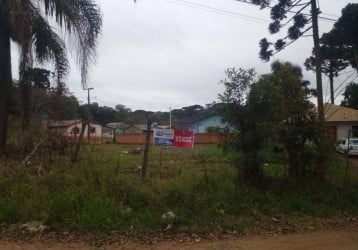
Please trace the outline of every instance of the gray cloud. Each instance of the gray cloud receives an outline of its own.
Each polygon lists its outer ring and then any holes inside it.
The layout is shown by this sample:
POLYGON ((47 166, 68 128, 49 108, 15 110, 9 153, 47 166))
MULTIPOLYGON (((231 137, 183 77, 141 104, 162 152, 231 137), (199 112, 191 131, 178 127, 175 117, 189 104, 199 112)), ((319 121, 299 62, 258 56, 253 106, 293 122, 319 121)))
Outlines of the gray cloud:
MULTIPOLYGON (((221 12, 186 5, 176 0, 142 0, 135 3, 131 0, 99 0, 104 17, 104 26, 97 53, 97 64, 90 69, 90 79, 88 85, 95 88, 91 93, 94 101, 100 104, 113 107, 117 104, 123 104, 132 109, 158 110, 166 110, 196 104, 203 105, 215 101, 219 93, 223 91, 223 87, 217 83, 225 77, 224 71, 229 67, 255 68, 257 72, 261 74, 269 72, 271 63, 262 63, 258 57, 258 43, 261 38, 267 37, 274 41, 277 36, 271 37, 268 33, 269 12, 247 4, 232 0, 186 0, 192 2, 237 13, 221 12)), ((303 62, 311 53, 313 44, 312 37, 303 37, 273 58, 292 62, 303 67, 303 62)), ((87 92, 81 89, 78 69, 73 66, 68 81, 68 88, 81 100, 86 100, 87 92)), ((320 1, 321 9, 324 13, 334 14, 333 18, 338 18, 341 9, 350 1, 346 0, 339 1, 320 1)), ((320 32, 328 32, 334 23, 320 20, 320 32)), ((314 75, 310 72, 305 72, 305 77, 314 82, 314 75)))

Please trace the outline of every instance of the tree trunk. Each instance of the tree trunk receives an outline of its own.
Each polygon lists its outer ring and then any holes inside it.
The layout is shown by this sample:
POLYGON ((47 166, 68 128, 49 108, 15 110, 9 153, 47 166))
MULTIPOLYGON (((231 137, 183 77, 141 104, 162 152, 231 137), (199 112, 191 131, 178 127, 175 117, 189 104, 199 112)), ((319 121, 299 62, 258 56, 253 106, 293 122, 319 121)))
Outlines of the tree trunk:
POLYGON ((330 91, 331 99, 330 97, 331 101, 331 104, 334 104, 334 76, 332 72, 332 70, 329 74, 330 87, 330 91))
POLYGON ((52 113, 53 119, 56 120, 62 120, 63 116, 61 109, 61 98, 63 94, 63 91, 64 87, 62 83, 58 83, 58 85, 55 92, 53 96, 52 113))
MULTIPOLYGON (((9 31, 3 21, 7 17, 0 17, 0 152, 4 151, 6 147, 7 138, 8 118, 10 103, 10 97, 12 84, 11 61, 10 39, 10 35, 9 31)), ((4 3, 0 0, 0 8, 4 8, 4 3)))
POLYGON ((357 71, 358 74, 358 46, 354 45, 353 46, 353 54, 355 67, 357 71))
POLYGON ((31 85, 27 82, 27 79, 24 79, 21 83, 21 91, 22 107, 21 111, 22 119, 22 141, 23 139, 22 146, 22 154, 24 155, 29 152, 30 152, 30 130, 29 132, 30 124, 31 111, 32 101, 31 103, 32 95, 32 89, 31 85))
POLYGON ((81 130, 80 135, 76 144, 75 152, 73 154, 71 160, 71 165, 72 167, 74 163, 78 161, 80 149, 83 140, 84 134, 85 129, 88 124, 88 122, 86 121, 82 121, 82 126, 81 130))

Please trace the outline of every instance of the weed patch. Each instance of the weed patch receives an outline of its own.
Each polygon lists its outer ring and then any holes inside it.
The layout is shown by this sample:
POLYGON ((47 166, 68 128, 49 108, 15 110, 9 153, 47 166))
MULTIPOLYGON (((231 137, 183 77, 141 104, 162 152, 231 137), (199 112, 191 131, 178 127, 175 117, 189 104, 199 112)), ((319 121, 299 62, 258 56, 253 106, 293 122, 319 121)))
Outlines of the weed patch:
POLYGON ((219 148, 211 145, 205 146, 200 145, 191 150, 181 150, 151 147, 149 156, 148 175, 145 182, 141 182, 140 169, 143 154, 128 154, 135 146, 108 144, 90 146, 77 164, 71 167, 68 159, 53 164, 40 172, 36 170, 41 162, 34 161, 25 167, 17 167, 15 171, 8 172, 10 161, 0 165, 0 223, 10 224, 38 220, 42 220, 50 229, 58 230, 105 232, 112 230, 134 234, 141 232, 156 232, 165 228, 168 224, 162 220, 162 214, 170 211, 176 215, 172 232, 203 232, 229 230, 244 232, 249 228, 256 227, 262 222, 270 222, 272 217, 280 218, 306 216, 321 217, 325 218, 336 214, 347 213, 356 216, 358 209, 358 180, 354 171, 348 173, 340 161, 331 160, 332 165, 325 180, 309 180, 299 183, 287 183, 284 174, 284 166, 278 161, 270 163, 264 168, 271 181, 270 187, 264 191, 239 182, 238 171, 231 164, 232 155, 222 153, 219 148))

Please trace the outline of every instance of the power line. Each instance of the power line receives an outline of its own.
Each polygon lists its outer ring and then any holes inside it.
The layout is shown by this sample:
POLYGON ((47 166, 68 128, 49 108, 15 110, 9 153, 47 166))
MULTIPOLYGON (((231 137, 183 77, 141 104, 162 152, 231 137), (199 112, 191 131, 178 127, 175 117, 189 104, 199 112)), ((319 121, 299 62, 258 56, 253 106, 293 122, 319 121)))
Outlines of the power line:
POLYGON ((335 92, 339 90, 338 89, 342 87, 342 86, 348 79, 354 75, 354 72, 353 72, 343 80, 335 90, 335 92))
MULTIPOLYGON (((176 4, 197 9, 208 12, 224 15, 234 17, 243 18, 246 20, 253 21, 259 23, 259 22, 270 23, 270 21, 265 19, 260 18, 247 15, 235 12, 222 9, 202 4, 194 3, 189 1, 183 0, 163 0, 165 1, 174 4, 176 4)), ((309 5, 309 2, 298 4, 302 1, 298 0, 291 8, 291 9, 295 7, 302 6, 304 6, 301 10, 297 11, 293 11, 289 9, 288 12, 293 13, 296 15, 309 5)), ((318 18, 324 20, 324 21, 335 22, 338 20, 326 17, 318 16, 318 18)), ((257 5, 247 0, 234 0, 241 2, 257 6, 257 5)), ((303 15, 307 16, 311 16, 310 14, 302 13, 303 15)), ((270 6, 265 6, 268 8, 273 8, 270 6)), ((292 17, 290 20, 294 19, 292 17)), ((287 23, 283 25, 283 26, 287 24, 287 23)))
POLYGON ((311 3, 306 3, 301 9, 296 12, 296 14, 291 17, 287 22, 286 20, 286 23, 281 26, 283 26, 287 25, 290 21, 294 19, 295 16, 301 12, 307 7, 309 7, 307 6, 311 3))
POLYGON ((345 80, 341 82, 337 88, 336 88, 334 92, 338 92, 337 93, 335 96, 336 99, 344 90, 344 85, 342 85, 348 81, 346 80, 353 81, 358 77, 358 76, 354 76, 351 80, 350 78, 353 76, 354 72, 348 76, 345 80), (343 88, 340 90, 338 89, 343 88))
POLYGON ((247 15, 235 12, 222 9, 205 5, 203 4, 193 3, 188 1, 182 0, 163 0, 170 3, 177 4, 197 9, 204 11, 215 13, 228 16, 237 17, 242 18, 249 19, 249 21, 256 21, 267 23, 271 22, 270 21, 265 19, 260 18, 247 15))
POLYGON ((327 102, 328 96, 329 81, 330 80, 327 80, 326 83, 325 97, 325 104, 327 102))
MULTIPOLYGON (((297 38, 292 40, 281 48, 280 50, 274 52, 272 55, 275 55, 285 48, 292 44, 293 43, 298 40, 298 38, 302 37, 303 33, 304 34, 312 28, 312 26, 308 27, 305 31, 302 32, 301 36, 297 38)), ((285 39, 288 37, 286 36, 284 39, 285 39)))
MULTIPOLYGON (((336 96, 335 97, 335 98, 342 94, 345 89, 344 88, 339 92, 338 92, 336 96)), ((351 81, 353 82, 357 77, 358 79, 358 76, 355 76, 351 81)))
POLYGON ((339 73, 339 76, 345 75, 356 71, 357 70, 354 69, 347 71, 343 73, 339 73))
POLYGON ((325 15, 334 17, 339 18, 339 16, 337 15, 324 12, 322 12, 320 13, 325 15))
MULTIPOLYGON (((311 2, 301 3, 300 4, 301 0, 300 0, 295 3, 293 3, 291 7, 287 10, 287 12, 297 14, 297 11, 293 11, 292 8, 304 5, 307 5, 311 2)), ((318 16, 318 18, 323 20, 326 21, 334 22, 338 21, 338 20, 326 17, 318 16)), ((248 0, 234 0, 240 2, 257 6, 257 5, 248 0)), ((272 9, 274 7, 270 6, 266 6, 263 8, 268 8, 272 9)), ((306 16, 311 16, 311 14, 302 13, 306 16)), ((330 14, 326 14, 328 15, 335 16, 331 14, 330 14)))

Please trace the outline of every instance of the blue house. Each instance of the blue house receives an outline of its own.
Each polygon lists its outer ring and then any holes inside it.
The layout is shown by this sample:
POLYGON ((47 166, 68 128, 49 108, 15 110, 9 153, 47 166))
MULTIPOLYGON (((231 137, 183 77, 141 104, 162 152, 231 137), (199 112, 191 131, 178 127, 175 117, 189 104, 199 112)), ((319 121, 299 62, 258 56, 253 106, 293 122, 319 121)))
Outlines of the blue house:
POLYGON ((212 129, 218 129, 223 128, 227 125, 221 120, 223 119, 220 115, 214 114, 212 114, 192 122, 189 125, 189 130, 190 130, 197 134, 200 133, 206 133, 210 131, 212 129))

